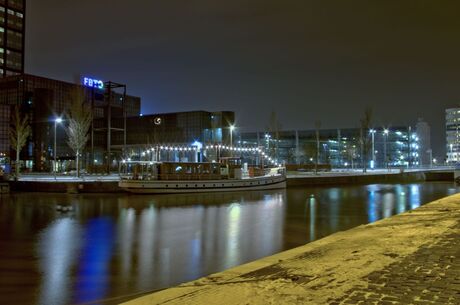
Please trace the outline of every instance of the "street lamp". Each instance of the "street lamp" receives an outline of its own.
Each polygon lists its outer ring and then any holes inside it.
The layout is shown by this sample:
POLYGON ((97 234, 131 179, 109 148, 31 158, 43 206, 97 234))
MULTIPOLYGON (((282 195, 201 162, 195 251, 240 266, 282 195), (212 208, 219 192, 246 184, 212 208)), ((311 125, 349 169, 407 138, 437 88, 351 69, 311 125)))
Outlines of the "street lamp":
POLYGON ((374 137, 376 130, 372 129, 370 129, 370 131, 372 139, 372 163, 371 167, 372 169, 374 168, 375 160, 375 152, 374 141, 374 137))
POLYGON ((230 125, 230 146, 233 147, 233 142, 232 137, 233 131, 235 128, 235 126, 234 125, 230 125))
POLYGON ((387 139, 389 132, 389 130, 388 129, 384 129, 383 133, 384 135, 384 163, 385 167, 388 167, 387 160, 387 139))
POLYGON ((57 124, 63 123, 62 122, 62 118, 59 117, 54 120, 54 158, 53 171, 55 178, 56 176, 57 156, 57 142, 56 138, 57 128, 57 124))
POLYGON ((267 151, 269 151, 270 145, 270 141, 271 135, 267 133, 266 135, 265 133, 265 138, 267 142, 267 151))

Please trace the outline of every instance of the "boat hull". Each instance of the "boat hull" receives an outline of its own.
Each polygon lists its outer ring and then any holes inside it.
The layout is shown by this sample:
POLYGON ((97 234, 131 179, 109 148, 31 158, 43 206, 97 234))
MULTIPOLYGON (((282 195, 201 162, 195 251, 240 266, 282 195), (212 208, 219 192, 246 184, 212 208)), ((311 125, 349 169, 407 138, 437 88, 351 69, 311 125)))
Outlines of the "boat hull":
POLYGON ((145 194, 172 193, 192 193, 215 192, 245 191, 256 190, 262 190, 286 188, 286 180, 285 176, 266 176, 262 177, 236 180, 189 180, 185 181, 163 180, 154 180, 150 181, 136 180, 121 180, 119 183, 119 187, 129 192, 145 194))

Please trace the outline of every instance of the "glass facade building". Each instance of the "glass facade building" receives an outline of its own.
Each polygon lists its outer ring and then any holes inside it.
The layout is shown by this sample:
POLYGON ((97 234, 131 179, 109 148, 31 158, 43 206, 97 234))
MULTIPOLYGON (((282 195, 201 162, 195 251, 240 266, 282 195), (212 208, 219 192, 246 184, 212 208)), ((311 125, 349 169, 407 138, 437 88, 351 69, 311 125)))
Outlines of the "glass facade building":
POLYGON ((22 74, 24 72, 24 68, 25 16, 25 0, 0 0, 0 77, 22 74))
MULTIPOLYGON (((13 153, 10 147, 8 132, 12 112, 17 104, 23 114, 28 114, 32 129, 32 133, 28 142, 21 152, 21 160, 25 160, 26 167, 35 171, 48 171, 51 166, 50 162, 54 157, 54 120, 58 117, 65 119, 65 115, 68 111, 76 91, 80 90, 83 94, 84 101, 88 107, 92 108, 94 122, 87 150, 92 153, 83 156, 84 161, 93 160, 91 154, 98 152, 105 153, 107 150, 109 116, 113 135, 123 133, 123 117, 125 112, 127 116, 140 116, 140 98, 113 92, 108 98, 106 89, 90 88, 77 84, 26 74, 14 76, 0 78, 0 153, 8 156, 13 153)), ((66 160, 74 159, 74 153, 67 144, 67 136, 64 129, 65 121, 56 128, 56 155, 61 164, 66 160)))
MULTIPOLYGON (((368 130, 363 133, 360 128, 338 129, 324 129, 318 130, 318 140, 316 130, 281 131, 277 133, 263 132, 244 132, 237 135, 237 144, 242 145, 248 145, 261 147, 280 163, 301 165, 315 163, 317 156, 320 164, 328 164, 335 168, 354 168, 363 167, 366 161, 368 168, 375 168, 420 166, 421 148, 419 144, 422 141, 415 128, 410 127, 377 128, 368 130)), ((424 143, 429 143, 429 139, 424 139, 424 143)), ((426 132, 423 136, 427 136, 426 132)))
POLYGON ((445 110, 446 137, 446 145, 447 159, 447 163, 457 163, 460 159, 460 115, 460 108, 450 108, 445 110))
MULTIPOLYGON (((160 160, 179 161, 195 161, 199 160, 203 161, 216 160, 217 156, 213 155, 213 152, 192 157, 195 153, 190 151, 186 153, 179 150, 161 150, 160 147, 203 147, 206 145, 213 145, 222 144, 229 145, 231 139, 230 135, 231 131, 230 127, 234 124, 235 116, 234 112, 228 111, 215 112, 199 111, 168 113, 146 115, 137 117, 131 117, 127 119, 127 137, 126 142, 128 149, 126 157, 141 157, 142 153, 153 149, 160 154, 156 158, 160 160)), ((123 140, 120 134, 113 140, 114 148, 121 149, 123 145, 123 140)))

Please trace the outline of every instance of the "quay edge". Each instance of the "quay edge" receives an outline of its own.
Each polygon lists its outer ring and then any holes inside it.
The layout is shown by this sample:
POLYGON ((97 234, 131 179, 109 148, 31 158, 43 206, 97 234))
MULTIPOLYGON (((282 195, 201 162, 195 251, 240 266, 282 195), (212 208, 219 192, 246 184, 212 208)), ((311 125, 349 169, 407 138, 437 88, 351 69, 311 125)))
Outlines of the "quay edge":
MULTIPOLYGON (((342 175, 314 175, 312 174, 307 176, 301 175, 292 176, 288 174, 287 181, 287 187, 337 185, 361 185, 379 183, 407 183, 429 181, 454 181, 454 176, 453 171, 414 171, 414 172, 374 174, 370 173, 363 175, 362 173, 342 175)), ((54 181, 42 181, 22 180, 20 181, 7 181, 2 183, 8 183, 10 192, 44 192, 67 193, 112 193, 125 192, 118 185, 118 181, 108 180, 110 181, 62 181, 58 180, 54 181)))

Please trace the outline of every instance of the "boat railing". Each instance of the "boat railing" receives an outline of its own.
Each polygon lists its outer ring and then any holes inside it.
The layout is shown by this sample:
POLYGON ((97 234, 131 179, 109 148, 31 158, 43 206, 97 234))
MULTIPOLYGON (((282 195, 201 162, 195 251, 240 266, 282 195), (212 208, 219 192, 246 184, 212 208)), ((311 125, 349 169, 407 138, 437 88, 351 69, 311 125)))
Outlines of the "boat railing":
POLYGON ((159 180, 220 180, 222 175, 218 174, 161 174, 159 175, 158 176, 159 180))
POLYGON ((121 180, 140 180, 144 181, 167 180, 220 180, 222 175, 216 174, 167 174, 151 175, 147 174, 141 175, 132 174, 130 175, 121 175, 121 180))

